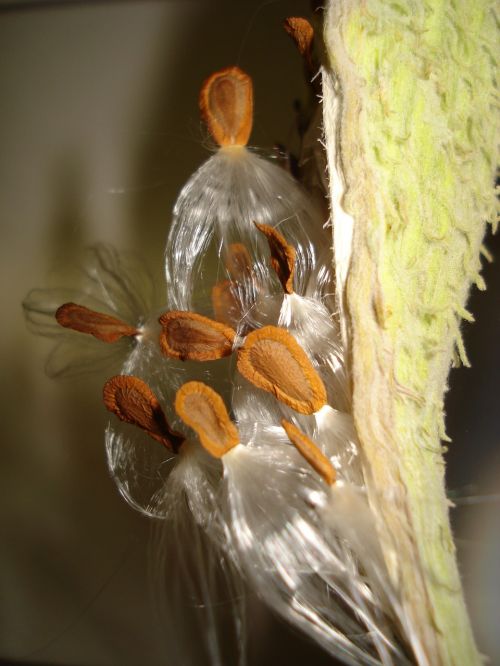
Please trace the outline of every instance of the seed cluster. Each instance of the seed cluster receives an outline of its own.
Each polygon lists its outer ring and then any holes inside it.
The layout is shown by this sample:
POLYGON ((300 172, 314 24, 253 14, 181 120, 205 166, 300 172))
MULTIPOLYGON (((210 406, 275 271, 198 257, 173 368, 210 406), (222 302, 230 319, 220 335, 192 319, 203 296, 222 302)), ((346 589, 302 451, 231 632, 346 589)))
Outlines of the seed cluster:
MULTIPOLYGON (((352 663, 407 663, 386 622, 395 595, 378 547, 372 512, 367 502, 363 466, 350 408, 350 384, 333 293, 331 234, 324 211, 291 175, 293 160, 284 160, 281 167, 246 147, 252 129, 253 95, 251 78, 236 66, 213 73, 202 86, 199 102, 201 114, 218 149, 188 180, 175 205, 165 251, 166 293, 161 303, 153 302, 138 264, 105 245, 93 247, 85 273, 89 283, 81 296, 54 309, 40 300, 37 289, 25 307, 42 334, 61 337, 50 359, 61 375, 76 355, 67 353, 68 346, 81 340, 82 366, 89 366, 94 350, 98 361, 119 361, 120 370, 104 383, 103 404, 113 415, 105 433, 108 465, 124 499, 145 515, 168 520, 169 538, 182 561, 196 559, 194 589, 203 582, 203 605, 212 617, 210 586, 221 578, 215 564, 235 581, 239 576, 279 614, 320 641, 329 652, 352 663)), ((318 96, 312 27, 303 19, 287 19, 286 28, 302 54, 314 96, 318 96)), ((307 175, 315 148, 306 155, 304 141, 299 167, 302 182, 313 183, 324 206, 320 160, 307 175)), ((210 633, 211 663, 221 663, 216 637, 210 633)), ((237 633, 244 624, 237 609, 234 620, 237 633)), ((172 609, 178 622, 177 612, 186 605, 183 598, 172 609)), ((69 299, 59 299, 48 293, 50 304, 69 299)), ((231 601, 239 596, 231 586, 231 601)))
MULTIPOLYGON (((229 243, 221 257, 228 277, 211 286, 213 319, 193 311, 169 310, 159 317, 160 330, 158 345, 163 355, 176 361, 212 362, 235 354, 237 371, 255 387, 270 394, 282 404, 300 414, 313 415, 327 403, 327 393, 323 382, 307 353, 291 333, 282 327, 270 325, 255 328, 245 320, 244 302, 252 300, 242 293, 252 291, 256 307, 259 291, 250 248, 243 242, 229 243), (234 327, 246 335, 238 335, 234 327)), ((214 139, 221 147, 246 145, 251 129, 253 98, 250 78, 237 67, 231 67, 211 75, 202 87, 200 98, 201 113, 214 139)), ((202 446, 214 457, 221 457, 240 443, 237 427, 231 419, 221 396, 205 382, 188 381, 176 392, 175 410, 182 422, 194 430, 202 446)), ((146 382, 131 374, 112 377, 105 385, 103 394, 105 406, 122 421, 133 424, 174 452, 178 452, 187 437, 171 429, 159 401, 146 382)), ((61 326, 92 335, 103 342, 112 343, 124 337, 138 338, 140 330, 115 317, 74 303, 66 303, 57 310, 56 319, 61 326)), ((297 256, 296 249, 274 225, 254 220, 253 232, 256 244, 259 233, 267 240, 270 254, 269 263, 281 284, 284 297, 294 294, 293 282, 297 256)), ((283 421, 283 426, 291 442, 320 475, 330 484, 336 479, 333 467, 311 439, 287 421, 283 421)))

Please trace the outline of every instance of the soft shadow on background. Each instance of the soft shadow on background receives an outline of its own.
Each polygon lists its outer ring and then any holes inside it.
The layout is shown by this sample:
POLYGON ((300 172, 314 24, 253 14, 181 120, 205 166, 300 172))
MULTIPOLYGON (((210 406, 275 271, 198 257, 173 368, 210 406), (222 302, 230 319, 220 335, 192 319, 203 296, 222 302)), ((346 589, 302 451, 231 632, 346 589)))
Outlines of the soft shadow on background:
MULTIPOLYGON (((71 382, 55 382, 44 377, 43 364, 51 344, 26 332, 20 303, 31 288, 57 282, 58 272, 78 259, 84 246, 97 241, 111 242, 121 249, 134 249, 147 260, 151 272, 161 281, 163 272, 162 253, 173 204, 180 187, 209 153, 197 108, 198 86, 210 72, 236 62, 254 77, 256 113, 252 143, 267 148, 278 142, 295 148, 293 100, 306 98, 299 55, 280 26, 286 15, 310 15, 310 1, 243 2, 182 0, 166 2, 0 3, 0 182, 1 386, 1 441, 0 660, 85 666, 173 666, 149 593, 148 568, 149 524, 124 504, 107 472, 102 434, 107 416, 101 402, 102 375, 90 376, 71 382)), ((452 512, 470 606, 482 651, 500 661, 500 645, 495 626, 499 612, 498 563, 500 559, 498 501, 471 503, 470 497, 499 493, 498 349, 500 274, 498 262, 485 268, 488 293, 474 293, 470 307, 479 322, 466 328, 465 337, 473 369, 453 370, 447 403, 449 434, 453 439, 448 455, 449 486, 460 505, 452 512)), ((315 646, 275 620, 256 602, 250 621, 251 664, 318 665, 332 663, 315 646)), ((487 242, 499 257, 498 237, 487 242)))

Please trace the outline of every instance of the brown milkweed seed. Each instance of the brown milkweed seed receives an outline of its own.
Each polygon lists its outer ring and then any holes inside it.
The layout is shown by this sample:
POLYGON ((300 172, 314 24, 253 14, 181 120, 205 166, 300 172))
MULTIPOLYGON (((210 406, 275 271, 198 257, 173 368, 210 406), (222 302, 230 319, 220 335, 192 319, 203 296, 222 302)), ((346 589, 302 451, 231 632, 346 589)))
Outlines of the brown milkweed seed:
POLYGON ((163 353, 170 357, 182 360, 191 360, 202 361, 215 360, 230 355, 232 352, 235 335, 235 331, 230 327, 196 313, 180 311, 171 311, 162 315, 159 320, 163 328, 160 337, 160 346, 163 353))
POLYGON ((175 409, 182 420, 196 432, 203 447, 213 456, 219 458, 239 443, 239 435, 236 427, 230 419, 222 398, 213 389, 201 382, 192 381, 183 385, 177 392, 175 402, 175 409))
POLYGON ((310 439, 295 426, 291 423, 283 419, 281 423, 289 439, 299 452, 313 468, 325 481, 329 485, 334 485, 336 478, 336 473, 335 469, 329 460, 320 450, 314 442, 310 439))
POLYGON ((215 284, 211 293, 213 311, 216 320, 228 326, 239 323, 242 314, 241 309, 241 305, 234 293, 236 285, 230 280, 224 280, 215 284))
POLYGON ((253 92, 251 79, 247 74, 237 67, 230 67, 213 73, 204 83, 200 92, 199 105, 202 116, 213 138, 219 146, 246 146, 252 129, 253 101, 253 92))
POLYGON ((123 337, 132 337, 140 333, 137 329, 110 315, 94 311, 84 306, 70 302, 62 305, 58 308, 55 314, 55 318, 61 326, 80 332, 89 334, 100 340, 108 343, 112 343, 123 337))
POLYGON ((253 270, 251 257, 245 245, 241 243, 232 243, 229 246, 225 256, 225 266, 232 280, 241 282, 252 278, 253 270))
POLYGON ((311 415, 326 404, 326 391, 322 381, 304 351, 292 336, 284 329, 272 326, 267 326, 249 333, 243 345, 238 351, 237 367, 243 376, 256 386, 274 394, 278 399, 298 412, 311 415))
POLYGON ((283 287, 285 293, 289 294, 293 293, 293 277, 296 253, 295 248, 287 243, 284 237, 275 229, 268 225, 255 222, 256 228, 265 235, 268 241, 271 254, 271 266, 275 271, 283 287))
POLYGON ((284 29, 293 39, 301 55, 309 59, 311 55, 312 45, 314 34, 314 29, 307 19, 296 17, 291 17, 284 20, 284 29))
POLYGON ((136 425, 142 429, 153 438, 161 443, 170 450, 177 452, 184 440, 183 436, 170 428, 159 402, 147 384, 135 376, 119 375, 107 380, 103 390, 103 397, 106 408, 115 414, 122 421, 136 425))

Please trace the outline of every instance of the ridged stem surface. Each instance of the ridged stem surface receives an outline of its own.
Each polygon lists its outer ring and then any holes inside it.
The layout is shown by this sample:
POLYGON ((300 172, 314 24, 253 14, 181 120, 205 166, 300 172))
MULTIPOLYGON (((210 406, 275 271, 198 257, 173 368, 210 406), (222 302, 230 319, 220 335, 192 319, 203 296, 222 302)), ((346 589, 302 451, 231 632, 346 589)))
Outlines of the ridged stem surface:
POLYGON ((331 0, 326 13, 325 36, 329 68, 325 73, 325 130, 331 180, 334 224, 352 217, 352 235, 336 230, 336 255, 347 280, 339 281, 352 372, 354 417, 366 461, 370 500, 376 512, 385 557, 423 649, 415 660, 433 666, 470 666, 481 663, 467 616, 450 525, 444 478, 444 423, 443 400, 451 363, 458 358, 467 363, 460 333, 461 319, 473 319, 464 307, 472 284, 485 288, 480 272, 480 255, 486 222, 494 220, 496 147, 494 71, 497 31, 493 4, 486 0, 473 2, 431 1, 331 0), (336 190, 343 181, 346 190, 340 201, 336 190))

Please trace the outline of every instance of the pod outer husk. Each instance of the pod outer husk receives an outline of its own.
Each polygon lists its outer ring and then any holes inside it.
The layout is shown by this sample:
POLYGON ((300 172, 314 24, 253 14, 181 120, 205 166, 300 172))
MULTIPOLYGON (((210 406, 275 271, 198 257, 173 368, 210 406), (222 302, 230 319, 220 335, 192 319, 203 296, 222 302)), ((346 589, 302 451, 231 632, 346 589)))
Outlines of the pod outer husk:
POLYGON ((464 306, 472 283, 483 289, 479 258, 486 220, 495 220, 494 179, 498 130, 492 108, 496 105, 494 44, 497 38, 493 3, 485 0, 472 3, 450 3, 443 0, 385 2, 337 0, 329 1, 324 32, 329 66, 324 72, 324 111, 334 228, 338 294, 346 340, 352 361, 354 418, 366 463, 371 504, 378 518, 378 529, 387 564, 407 611, 417 629, 421 652, 414 651, 417 663, 452 666, 481 664, 465 608, 450 527, 440 440, 445 439, 443 401, 450 365, 458 358, 467 363, 460 332, 461 319, 471 319, 464 306))

